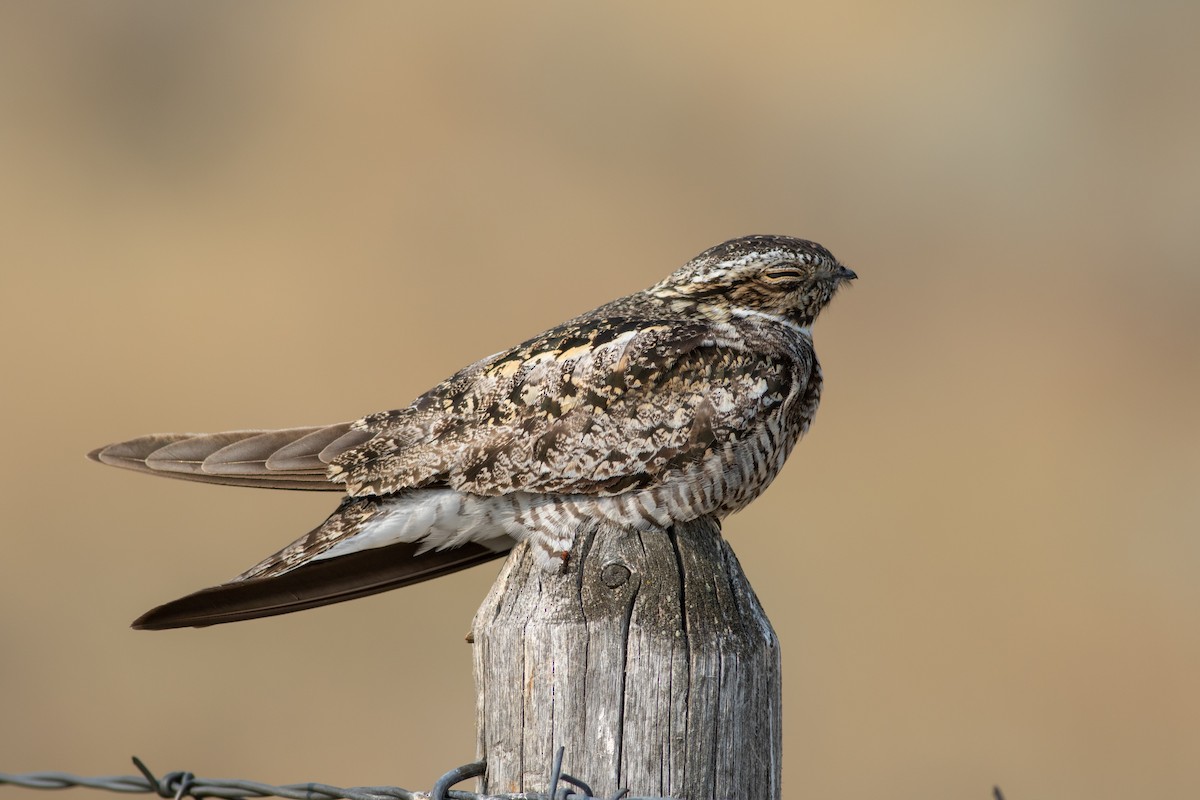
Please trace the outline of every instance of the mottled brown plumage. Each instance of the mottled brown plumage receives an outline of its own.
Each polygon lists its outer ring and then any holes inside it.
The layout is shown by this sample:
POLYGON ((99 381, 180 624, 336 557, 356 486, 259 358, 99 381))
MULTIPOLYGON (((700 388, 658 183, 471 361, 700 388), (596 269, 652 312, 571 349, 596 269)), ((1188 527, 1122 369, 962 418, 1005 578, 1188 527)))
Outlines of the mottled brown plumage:
POLYGON ((723 517, 745 506, 766 488, 812 420, 820 397, 821 373, 812 345, 811 324, 842 283, 856 277, 819 244, 788 237, 760 236, 736 239, 708 250, 655 286, 607 304, 461 370, 402 409, 373 414, 351 424, 273 431, 154 435, 99 449, 90 455, 103 463, 193 480, 275 488, 345 490, 344 502, 321 526, 231 581, 155 609, 134 623, 142 628, 203 625, 280 613, 400 586, 503 555, 517 540, 530 539, 547 567, 569 549, 575 530, 588 519, 603 519, 629 529, 659 528, 704 516, 723 517))

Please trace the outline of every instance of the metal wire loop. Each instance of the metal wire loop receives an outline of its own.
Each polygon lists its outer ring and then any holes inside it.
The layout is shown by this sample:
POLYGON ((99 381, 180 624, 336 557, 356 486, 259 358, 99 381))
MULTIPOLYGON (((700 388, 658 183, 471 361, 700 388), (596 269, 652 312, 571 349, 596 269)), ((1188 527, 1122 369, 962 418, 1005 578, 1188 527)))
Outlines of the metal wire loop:
POLYGON ((430 795, 430 800, 446 800, 449 789, 454 785, 465 780, 483 775, 486 769, 486 762, 480 761, 458 767, 444 774, 435 784, 430 795))

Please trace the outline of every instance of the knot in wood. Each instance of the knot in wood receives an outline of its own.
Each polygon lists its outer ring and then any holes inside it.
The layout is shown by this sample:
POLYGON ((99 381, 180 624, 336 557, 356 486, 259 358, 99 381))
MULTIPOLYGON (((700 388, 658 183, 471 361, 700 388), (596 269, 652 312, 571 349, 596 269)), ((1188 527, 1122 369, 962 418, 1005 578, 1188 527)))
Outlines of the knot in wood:
POLYGON ((630 569, 625 565, 618 562, 613 562, 608 564, 602 569, 601 576, 601 580, 607 587, 615 589, 621 586, 627 582, 631 575, 630 569))

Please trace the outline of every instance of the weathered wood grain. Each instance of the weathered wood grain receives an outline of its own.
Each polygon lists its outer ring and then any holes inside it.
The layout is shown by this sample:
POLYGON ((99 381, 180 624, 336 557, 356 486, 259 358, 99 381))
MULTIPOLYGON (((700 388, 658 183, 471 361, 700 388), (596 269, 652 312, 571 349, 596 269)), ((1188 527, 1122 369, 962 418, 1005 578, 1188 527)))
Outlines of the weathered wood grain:
POLYGON ((475 617, 473 631, 480 755, 488 766, 482 789, 488 792, 544 791, 553 751, 565 745, 564 771, 588 782, 601 797, 628 786, 634 795, 749 800, 774 800, 780 796, 781 720, 779 643, 739 564, 713 522, 698 521, 665 533, 628 533, 602 524, 581 533, 562 574, 547 574, 522 544, 513 554, 475 617))

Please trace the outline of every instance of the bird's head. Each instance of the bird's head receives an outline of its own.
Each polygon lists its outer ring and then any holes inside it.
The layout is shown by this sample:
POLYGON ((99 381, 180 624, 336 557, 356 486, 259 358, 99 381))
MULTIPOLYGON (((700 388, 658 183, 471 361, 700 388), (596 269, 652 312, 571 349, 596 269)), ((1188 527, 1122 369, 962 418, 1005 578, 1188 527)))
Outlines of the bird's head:
POLYGON ((802 326, 810 325, 840 287, 857 276, 853 271, 841 265, 827 249, 817 243, 792 237, 759 235, 733 239, 703 252, 650 290, 651 294, 670 305, 689 306, 702 315, 717 319, 726 319, 736 316, 766 315, 783 318, 802 326))

